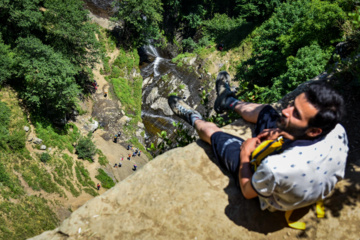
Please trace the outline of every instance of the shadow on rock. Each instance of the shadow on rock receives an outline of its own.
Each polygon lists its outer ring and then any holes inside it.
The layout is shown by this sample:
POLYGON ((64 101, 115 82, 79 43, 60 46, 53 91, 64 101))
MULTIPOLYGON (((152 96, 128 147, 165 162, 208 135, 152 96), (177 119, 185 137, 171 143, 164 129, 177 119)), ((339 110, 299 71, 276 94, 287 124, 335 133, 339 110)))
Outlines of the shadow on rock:
MULTIPOLYGON (((223 167, 221 165, 215 157, 213 153, 210 145, 201 140, 197 140, 197 145, 204 149, 210 160, 218 166, 223 173, 225 175, 229 177, 229 185, 223 190, 228 196, 229 203, 224 210, 227 217, 237 225, 245 227, 249 230, 265 234, 277 231, 288 226, 285 219, 285 212, 270 212, 267 210, 264 211, 260 209, 260 204, 258 198, 251 199, 249 200, 244 198, 239 187, 231 174, 223 167)), ((294 211, 290 220, 296 221, 302 218, 308 212, 310 208, 304 208, 294 211)))

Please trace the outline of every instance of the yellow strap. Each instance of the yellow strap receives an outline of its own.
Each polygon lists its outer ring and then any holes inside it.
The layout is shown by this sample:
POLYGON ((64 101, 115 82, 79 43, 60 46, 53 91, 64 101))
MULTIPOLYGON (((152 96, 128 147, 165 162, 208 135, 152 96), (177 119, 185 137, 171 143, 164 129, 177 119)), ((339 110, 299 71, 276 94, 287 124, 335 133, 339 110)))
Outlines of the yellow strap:
POLYGON ((290 210, 285 212, 285 218, 287 222, 289 227, 300 230, 305 230, 306 228, 306 224, 303 222, 294 222, 290 221, 290 217, 293 211, 294 210, 290 210))
POLYGON ((325 216, 325 210, 323 202, 323 200, 320 200, 316 202, 316 210, 317 218, 324 218, 325 216))

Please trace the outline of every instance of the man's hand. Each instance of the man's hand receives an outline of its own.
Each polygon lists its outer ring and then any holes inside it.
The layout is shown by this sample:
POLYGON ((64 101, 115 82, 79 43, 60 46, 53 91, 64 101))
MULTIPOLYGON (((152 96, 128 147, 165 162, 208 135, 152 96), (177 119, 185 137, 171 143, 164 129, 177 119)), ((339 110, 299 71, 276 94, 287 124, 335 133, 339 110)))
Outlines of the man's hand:
POLYGON ((241 189, 243 195, 246 199, 250 199, 256 197, 257 193, 253 188, 251 184, 251 179, 253 174, 252 174, 250 162, 250 155, 261 142, 259 138, 255 137, 256 138, 252 138, 248 139, 242 143, 241 148, 240 156, 239 177, 239 181, 241 189))
POLYGON ((275 128, 273 129, 266 129, 261 132, 257 137, 258 138, 262 141, 269 140, 274 140, 278 138, 280 136, 282 136, 287 139, 294 140, 294 137, 288 133, 279 129, 280 128, 275 128))
POLYGON ((243 142, 241 146, 241 155, 246 155, 250 157, 251 154, 261 142, 261 140, 257 137, 253 137, 255 138, 250 138, 243 142))

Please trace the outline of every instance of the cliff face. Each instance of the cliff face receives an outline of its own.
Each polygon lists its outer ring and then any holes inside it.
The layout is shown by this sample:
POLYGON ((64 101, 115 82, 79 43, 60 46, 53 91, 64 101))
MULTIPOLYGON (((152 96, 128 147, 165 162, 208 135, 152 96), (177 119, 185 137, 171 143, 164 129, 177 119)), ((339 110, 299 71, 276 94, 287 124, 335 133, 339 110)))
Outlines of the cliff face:
MULTIPOLYGON (((356 198, 358 191, 354 189, 351 196, 348 187, 359 180, 359 170, 353 166, 352 172, 347 179, 339 183, 334 195, 324 202, 327 209, 327 218, 317 221, 312 207, 295 211, 294 217, 307 223, 307 230, 302 232, 287 227, 283 212, 271 213, 267 211, 260 211, 258 199, 246 200, 232 178, 218 164, 209 145, 199 140, 183 148, 174 149, 159 156, 103 194, 91 200, 78 209, 55 230, 46 232, 31 239, 67 239, 212 239, 292 239, 301 237, 309 239, 357 239, 360 216, 359 204, 356 198)), ((246 139, 251 136, 251 130, 252 126, 240 120, 233 124, 225 127, 224 131, 240 136, 246 139)))

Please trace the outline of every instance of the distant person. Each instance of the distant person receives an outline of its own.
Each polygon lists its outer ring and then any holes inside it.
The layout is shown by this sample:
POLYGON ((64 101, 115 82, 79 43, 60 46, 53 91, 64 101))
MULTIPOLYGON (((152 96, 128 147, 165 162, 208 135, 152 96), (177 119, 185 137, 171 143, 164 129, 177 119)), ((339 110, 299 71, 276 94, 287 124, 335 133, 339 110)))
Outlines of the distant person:
POLYGON ((97 183, 97 190, 100 190, 100 186, 101 187, 99 183, 97 183))
POLYGON ((104 97, 106 98, 108 93, 106 90, 104 93, 104 97))
POLYGON ((120 130, 118 133, 118 138, 120 138, 121 134, 120 130))
POLYGON ((117 138, 118 138, 117 134, 115 134, 113 142, 116 143, 117 143, 117 138))
POLYGON ((223 51, 224 45, 223 43, 220 43, 218 47, 218 49, 219 51, 223 51))
POLYGON ((131 158, 131 154, 128 154, 128 158, 127 158, 130 162, 131 158))
POLYGON ((130 150, 131 146, 129 144, 127 147, 127 150, 130 150))
POLYGON ((122 162, 119 162, 118 166, 121 167, 122 167, 122 162))
POLYGON ((133 166, 133 171, 136 171, 137 169, 137 165, 135 163, 133 166))
POLYGON ((139 151, 138 154, 139 158, 141 154, 141 151, 139 151))
POLYGON ((114 168, 117 168, 117 163, 115 163, 114 166, 114 168))

